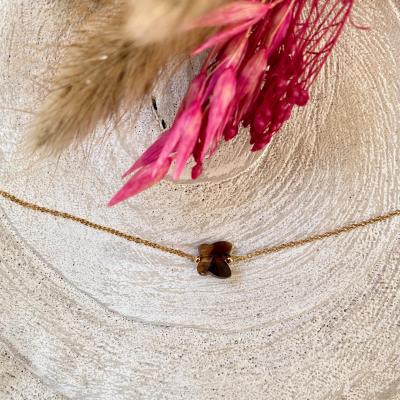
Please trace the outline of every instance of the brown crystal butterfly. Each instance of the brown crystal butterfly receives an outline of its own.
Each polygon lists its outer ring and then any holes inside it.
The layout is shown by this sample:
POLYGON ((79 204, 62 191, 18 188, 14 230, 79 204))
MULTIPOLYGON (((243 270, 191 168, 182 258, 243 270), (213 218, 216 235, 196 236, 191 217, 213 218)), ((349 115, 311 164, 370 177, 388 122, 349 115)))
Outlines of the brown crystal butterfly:
POLYGON ((231 261, 231 253, 233 246, 231 243, 223 241, 212 244, 204 244, 199 247, 199 254, 197 270, 200 275, 206 275, 210 273, 219 278, 223 278, 225 279, 231 277, 231 270, 229 264, 231 261))

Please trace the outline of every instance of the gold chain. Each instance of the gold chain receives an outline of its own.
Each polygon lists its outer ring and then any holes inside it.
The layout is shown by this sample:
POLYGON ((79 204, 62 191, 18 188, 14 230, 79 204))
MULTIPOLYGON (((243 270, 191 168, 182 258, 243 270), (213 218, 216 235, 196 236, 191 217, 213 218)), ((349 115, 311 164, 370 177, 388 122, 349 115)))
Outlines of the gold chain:
POLYGON ((124 239, 128 241, 143 245, 149 247, 190 260, 194 262, 197 257, 182 251, 155 243, 145 239, 128 234, 106 226, 100 225, 74 215, 56 210, 44 207, 38 205, 21 199, 7 192, 0 190, 0 195, 4 198, 27 209, 54 216, 55 217, 73 221, 98 231, 104 232, 124 239))
MULTIPOLYGON (((196 263, 197 257, 188 253, 122 232, 107 226, 100 225, 79 217, 67 213, 37 205, 21 199, 7 192, 0 190, 0 196, 8 200, 25 208, 53 216, 59 218, 70 220, 95 230, 107 233, 144 246, 159 250, 162 252, 172 254, 196 263)), ((395 210, 379 216, 374 217, 342 227, 320 234, 311 236, 307 238, 284 243, 273 247, 265 247, 243 255, 234 255, 231 257, 233 262, 239 262, 248 261, 262 256, 279 252, 288 249, 295 248, 350 232, 371 225, 386 221, 400 216, 400 210, 395 210)))

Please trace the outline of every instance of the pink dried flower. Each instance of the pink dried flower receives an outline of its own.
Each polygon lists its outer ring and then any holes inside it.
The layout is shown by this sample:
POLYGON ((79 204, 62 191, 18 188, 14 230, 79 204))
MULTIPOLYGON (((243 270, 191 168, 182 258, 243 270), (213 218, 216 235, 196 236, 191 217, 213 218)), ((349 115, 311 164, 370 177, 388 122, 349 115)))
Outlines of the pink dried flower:
POLYGON ((147 189, 157 183, 161 181, 167 174, 172 162, 172 158, 168 158, 165 162, 160 168, 155 166, 154 162, 146 165, 139 170, 134 176, 130 178, 120 191, 113 197, 109 203, 109 206, 113 206, 147 189))
POLYGON ((232 102, 234 101, 237 89, 236 72, 233 67, 230 67, 221 72, 213 88, 213 100, 210 104, 208 112, 207 125, 205 132, 204 138, 205 139, 198 143, 201 148, 200 154, 197 160, 199 164, 202 164, 208 151, 210 146, 213 141, 218 142, 219 138, 221 137, 226 124, 232 102))
POLYGON ((216 27, 226 25, 226 27, 222 29, 216 34, 202 44, 199 48, 194 51, 193 55, 199 54, 205 50, 225 43, 230 39, 242 33, 247 31, 249 27, 253 26, 266 16, 267 13, 274 7, 274 3, 268 4, 268 5, 260 2, 241 1, 230 4, 204 17, 192 26, 196 28, 201 27, 216 27))
POLYGON ((188 29, 200 27, 215 27, 220 29, 202 44, 193 54, 211 50, 197 78, 191 83, 172 127, 157 140, 128 171, 125 176, 136 173, 113 199, 110 205, 118 203, 158 182, 165 177, 174 159, 176 164, 172 179, 179 178, 189 158, 193 156, 196 164, 192 171, 192 178, 196 179, 202 172, 204 160, 208 153, 212 155, 222 139, 229 140, 237 135, 241 125, 249 128, 253 152, 264 148, 290 117, 294 106, 305 106, 309 101, 309 89, 332 51, 350 15, 354 0, 278 0, 274 1, 242 0, 233 2, 195 21, 188 29))

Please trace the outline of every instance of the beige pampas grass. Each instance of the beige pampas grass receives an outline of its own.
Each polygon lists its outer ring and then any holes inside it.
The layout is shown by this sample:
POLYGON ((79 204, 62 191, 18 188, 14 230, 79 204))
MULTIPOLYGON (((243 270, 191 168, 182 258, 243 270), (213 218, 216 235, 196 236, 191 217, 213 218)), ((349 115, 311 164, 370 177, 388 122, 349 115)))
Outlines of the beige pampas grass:
POLYGON ((130 0, 130 17, 127 26, 127 30, 130 36, 139 43, 146 44, 162 40, 166 37, 182 33, 182 29, 195 18, 220 5, 228 0, 130 0))
MULTIPOLYGON (((100 9, 90 18, 76 35, 76 39, 69 47, 52 85, 53 87, 38 113, 29 141, 34 150, 43 150, 47 153, 59 153, 73 143, 81 141, 93 132, 99 122, 105 122, 120 116, 122 108, 133 107, 150 91, 157 80, 160 70, 174 57, 179 54, 187 54, 204 36, 204 32, 185 33, 176 37, 169 35, 167 27, 157 41, 152 40, 139 43, 129 33, 132 29, 134 20, 147 20, 146 26, 149 30, 156 19, 149 17, 146 2, 154 3, 154 0, 137 0, 141 7, 132 15, 131 0, 126 1, 111 1, 100 9)), ((172 1, 166 0, 170 5, 170 15, 181 15, 184 9, 190 10, 189 15, 197 15, 199 8, 190 6, 190 0, 178 1, 176 11, 172 1)), ((216 0, 204 2, 216 4, 216 0)), ((157 25, 153 25, 154 30, 158 29, 157 25)))

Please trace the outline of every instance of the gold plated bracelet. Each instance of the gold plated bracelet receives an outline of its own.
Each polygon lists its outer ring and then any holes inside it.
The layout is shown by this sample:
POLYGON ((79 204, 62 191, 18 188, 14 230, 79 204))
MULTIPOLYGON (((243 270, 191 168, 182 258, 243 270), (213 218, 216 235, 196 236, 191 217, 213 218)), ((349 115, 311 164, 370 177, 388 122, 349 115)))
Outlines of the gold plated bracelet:
MULTIPOLYGON (((218 250, 221 246, 221 243, 230 243, 226 242, 219 242, 212 245, 204 245, 200 246, 200 256, 196 256, 183 251, 154 242, 105 226, 98 224, 77 216, 64 212, 44 207, 19 198, 8 192, 0 190, 0 194, 3 198, 24 208, 38 212, 78 223, 92 229, 102 232, 151 248, 189 260, 202 265, 199 271, 204 275, 204 263, 208 263, 210 267, 215 269, 217 267, 211 262, 214 260, 221 260, 227 264, 231 262, 236 263, 252 260, 259 257, 302 246, 329 238, 334 237, 375 224, 383 222, 400 216, 400 210, 394 210, 378 216, 373 217, 325 232, 302 239, 293 241, 270 247, 264 247, 246 254, 240 255, 231 255, 229 250, 222 253, 218 250)), ((220 277, 229 277, 227 271, 226 266, 224 266, 226 272, 222 275, 214 274, 220 277)))

